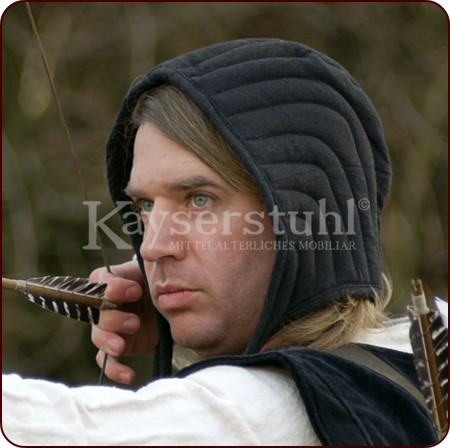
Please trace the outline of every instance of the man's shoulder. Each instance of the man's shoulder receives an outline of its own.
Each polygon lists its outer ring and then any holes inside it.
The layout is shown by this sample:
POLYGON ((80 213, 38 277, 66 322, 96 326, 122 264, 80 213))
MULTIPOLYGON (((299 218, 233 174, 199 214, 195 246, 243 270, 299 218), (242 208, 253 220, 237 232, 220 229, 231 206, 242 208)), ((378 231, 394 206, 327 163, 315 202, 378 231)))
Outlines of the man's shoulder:
POLYGON ((194 392, 195 397, 190 395, 192 399, 207 403, 210 409, 219 409, 221 418, 233 415, 250 428, 255 439, 266 444, 276 444, 283 443, 313 446, 321 444, 313 430, 309 420, 307 412, 298 392, 296 385, 288 371, 282 367, 269 364, 244 364, 240 365, 224 364, 225 360, 221 359, 221 363, 206 365, 202 363, 195 365, 176 377, 194 392))

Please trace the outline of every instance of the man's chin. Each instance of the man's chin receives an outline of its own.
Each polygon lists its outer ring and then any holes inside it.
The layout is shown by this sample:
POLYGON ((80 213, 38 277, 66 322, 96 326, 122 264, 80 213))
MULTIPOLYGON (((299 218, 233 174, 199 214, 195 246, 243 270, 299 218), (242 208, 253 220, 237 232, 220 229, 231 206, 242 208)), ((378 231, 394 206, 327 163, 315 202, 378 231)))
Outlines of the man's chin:
POLYGON ((192 313, 181 313, 177 315, 169 317, 172 338, 176 344, 194 351, 200 358, 206 358, 225 355, 235 355, 242 354, 246 347, 236 347, 231 344, 230 332, 219 328, 216 322, 208 322, 204 319, 200 319, 192 313))

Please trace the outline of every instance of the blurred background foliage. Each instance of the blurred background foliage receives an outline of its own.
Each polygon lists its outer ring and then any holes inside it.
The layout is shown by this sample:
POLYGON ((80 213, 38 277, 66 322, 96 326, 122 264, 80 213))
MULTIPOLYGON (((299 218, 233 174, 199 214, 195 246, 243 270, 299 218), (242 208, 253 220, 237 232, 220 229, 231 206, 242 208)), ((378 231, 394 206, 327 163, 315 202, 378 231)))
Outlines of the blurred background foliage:
MULTIPOLYGON (((30 2, 56 84, 91 200, 101 201, 97 215, 102 218, 113 209, 107 191, 104 169, 104 145, 121 101, 132 82, 159 62, 190 50, 228 39, 264 36, 300 41, 329 55, 344 65, 364 87, 381 115, 390 148, 394 174, 392 190, 382 221, 385 269, 394 282, 393 314, 403 312, 409 296, 409 279, 414 276, 422 277, 430 294, 447 297, 447 50, 448 16, 437 4, 425 2, 272 2, 215 3, 139 2, 30 2)), ((3 276, 23 279, 44 274, 86 276, 103 262, 99 252, 83 250, 88 241, 87 211, 71 156, 66 144, 38 50, 23 3, 14 3, 2 17, 3 120, 2 147, 2 238, 3 276)), ((98 375, 88 326, 42 311, 16 294, 2 293, 2 339, 3 371, 15 371, 27 376, 45 376, 71 384, 94 383, 98 375)), ((106 241, 110 258, 115 263, 130 259, 131 252, 117 249, 106 241)), ((148 360, 131 360, 141 371, 137 385, 147 378, 152 363, 148 360)), ((120 223, 116 215, 107 221, 110 227, 120 233, 120 223)))

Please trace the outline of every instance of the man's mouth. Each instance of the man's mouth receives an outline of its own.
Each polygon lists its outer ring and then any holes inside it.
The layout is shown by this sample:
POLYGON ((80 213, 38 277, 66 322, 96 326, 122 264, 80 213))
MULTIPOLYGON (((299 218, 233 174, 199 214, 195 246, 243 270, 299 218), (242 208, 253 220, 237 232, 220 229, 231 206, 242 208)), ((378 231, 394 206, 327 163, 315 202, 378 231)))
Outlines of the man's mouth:
POLYGON ((190 288, 184 285, 168 284, 161 285, 160 283, 155 286, 156 298, 156 303, 160 311, 173 311, 178 310, 187 306, 191 300, 194 295, 198 290, 190 288))

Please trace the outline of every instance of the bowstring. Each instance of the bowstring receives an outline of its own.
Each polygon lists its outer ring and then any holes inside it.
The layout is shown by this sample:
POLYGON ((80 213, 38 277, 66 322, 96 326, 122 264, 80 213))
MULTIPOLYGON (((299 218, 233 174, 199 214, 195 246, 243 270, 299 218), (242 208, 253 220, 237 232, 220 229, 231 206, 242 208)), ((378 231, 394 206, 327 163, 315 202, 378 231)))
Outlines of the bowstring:
MULTIPOLYGON (((60 122, 63 128, 65 137, 74 163, 82 191, 85 201, 89 202, 89 197, 77 154, 74 148, 67 123, 63 113, 56 87, 52 77, 44 47, 41 40, 31 8, 28 2, 25 3, 29 19, 34 35, 37 40, 45 71, 51 88, 52 96, 55 102, 60 122)), ((98 227, 96 225, 96 236, 103 260, 104 265, 109 273, 112 273, 110 265, 98 227)), ((98 384, 102 386, 104 379, 108 354, 105 353, 98 384)))

